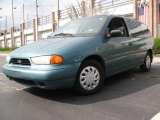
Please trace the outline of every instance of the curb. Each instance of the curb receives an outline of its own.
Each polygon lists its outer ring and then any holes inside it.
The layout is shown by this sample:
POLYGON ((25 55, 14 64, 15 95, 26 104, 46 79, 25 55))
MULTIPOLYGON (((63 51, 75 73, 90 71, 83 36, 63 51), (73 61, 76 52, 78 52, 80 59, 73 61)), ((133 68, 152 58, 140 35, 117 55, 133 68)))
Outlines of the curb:
POLYGON ((7 56, 9 54, 6 54, 0 53, 0 56, 7 56))
POLYGON ((153 58, 153 63, 160 64, 160 55, 155 55, 153 58))

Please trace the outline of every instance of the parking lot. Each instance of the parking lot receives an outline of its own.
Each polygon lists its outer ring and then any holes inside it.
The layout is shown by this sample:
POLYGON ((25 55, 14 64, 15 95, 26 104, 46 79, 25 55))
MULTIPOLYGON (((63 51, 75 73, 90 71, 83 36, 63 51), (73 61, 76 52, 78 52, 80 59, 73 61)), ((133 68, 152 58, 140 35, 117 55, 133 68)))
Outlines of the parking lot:
POLYGON ((153 64, 150 73, 143 73, 137 68, 124 72, 118 75, 112 77, 106 78, 105 84, 103 88, 99 93, 89 96, 80 96, 75 93, 72 89, 62 90, 56 90, 49 91, 36 88, 32 88, 24 86, 9 80, 2 74, 2 67, 5 62, 4 57, 0 57, 0 120, 150 120, 154 116, 160 111, 160 64, 153 64))

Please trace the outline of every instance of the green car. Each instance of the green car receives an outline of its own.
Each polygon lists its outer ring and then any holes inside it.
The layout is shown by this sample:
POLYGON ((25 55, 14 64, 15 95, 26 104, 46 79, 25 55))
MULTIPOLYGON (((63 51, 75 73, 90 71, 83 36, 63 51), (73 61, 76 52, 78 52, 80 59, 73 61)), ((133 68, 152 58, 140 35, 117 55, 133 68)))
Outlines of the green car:
POLYGON ((6 76, 11 80, 30 86, 34 86, 47 89, 74 88, 78 92, 82 94, 92 94, 98 91, 102 87, 105 77, 118 73, 131 68, 139 66, 142 71, 148 71, 150 70, 153 57, 152 52, 153 42, 153 38, 148 28, 142 23, 136 20, 131 19, 123 17, 111 15, 110 16, 104 15, 99 15, 97 16, 81 18, 76 20, 71 21, 56 31, 45 40, 40 40, 32 44, 26 45, 11 52, 7 58, 6 57, 7 63, 3 67, 3 71, 6 76))

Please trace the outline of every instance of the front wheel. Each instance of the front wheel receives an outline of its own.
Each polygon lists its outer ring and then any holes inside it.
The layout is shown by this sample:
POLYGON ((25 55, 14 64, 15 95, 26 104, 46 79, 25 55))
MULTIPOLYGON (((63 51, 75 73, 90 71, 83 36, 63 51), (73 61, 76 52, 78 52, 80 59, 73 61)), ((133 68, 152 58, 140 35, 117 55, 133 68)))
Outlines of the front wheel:
POLYGON ((86 95, 92 94, 97 92, 98 91, 99 91, 103 84, 104 80, 104 71, 102 67, 97 61, 93 60, 88 60, 83 63, 82 64, 77 75, 75 85, 75 89, 78 93, 86 95))
POLYGON ((148 72, 150 70, 152 61, 152 59, 151 61, 152 57, 150 53, 147 53, 147 54, 144 60, 144 64, 140 65, 140 67, 141 71, 146 72, 148 72))

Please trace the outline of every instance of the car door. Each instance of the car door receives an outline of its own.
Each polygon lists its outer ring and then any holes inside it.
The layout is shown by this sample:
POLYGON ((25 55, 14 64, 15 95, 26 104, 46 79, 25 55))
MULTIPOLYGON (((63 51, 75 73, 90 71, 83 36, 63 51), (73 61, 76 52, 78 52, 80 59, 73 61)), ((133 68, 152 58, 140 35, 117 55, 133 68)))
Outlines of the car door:
POLYGON ((128 68, 128 42, 127 44, 126 40, 130 39, 128 33, 127 29, 124 23, 125 23, 123 19, 124 18, 120 18, 116 17, 117 18, 112 18, 107 27, 108 32, 106 33, 110 35, 110 32, 114 30, 121 29, 122 29, 122 32, 125 32, 120 36, 112 37, 112 36, 105 38, 106 42, 103 48, 103 54, 105 58, 106 72, 107 75, 113 74, 124 70, 128 68))
POLYGON ((131 37, 130 41, 128 41, 129 46, 128 49, 129 55, 130 67, 136 66, 141 64, 142 62, 143 64, 144 57, 144 53, 143 48, 145 44, 144 39, 143 41, 144 35, 144 31, 143 33, 141 25, 142 23, 135 20, 129 19, 127 20, 126 20, 129 27, 132 38, 131 37))

